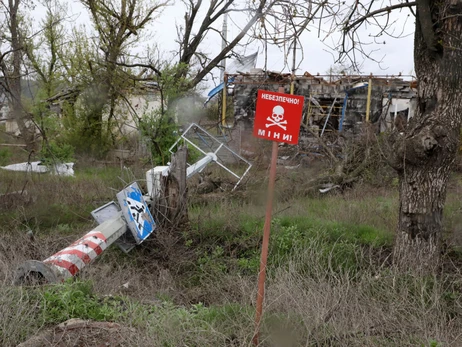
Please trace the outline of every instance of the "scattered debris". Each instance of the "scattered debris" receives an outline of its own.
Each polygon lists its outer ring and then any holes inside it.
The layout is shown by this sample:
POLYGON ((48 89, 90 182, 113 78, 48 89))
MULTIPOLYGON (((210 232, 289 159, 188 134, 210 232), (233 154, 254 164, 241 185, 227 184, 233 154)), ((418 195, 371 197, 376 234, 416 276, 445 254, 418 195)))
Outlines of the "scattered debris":
POLYGON ((330 184, 326 184, 325 183, 324 188, 319 189, 319 192, 323 194, 328 192, 332 190, 337 188, 341 188, 340 185, 335 185, 331 183, 330 184))
MULTIPOLYGON (((92 215, 99 225, 69 246, 42 261, 32 260, 27 261, 17 268, 15 279, 15 283, 19 285, 40 279, 44 283, 57 283, 74 276, 103 252, 114 242, 126 253, 147 239, 156 229, 158 224, 168 223, 170 227, 187 222, 187 194, 186 180, 201 172, 209 163, 214 163, 234 176, 236 181, 234 189, 250 169, 251 164, 196 124, 193 123, 170 149, 177 148, 176 152, 172 154, 172 160, 168 167, 162 166, 146 171, 146 180, 148 184, 147 195, 143 194, 137 182, 133 182, 116 194, 118 205, 114 202, 110 202, 93 211, 92 215), (235 156, 236 160, 246 164, 243 174, 236 174, 220 161, 221 150, 225 150, 235 156), (180 144, 180 141, 189 145, 198 153, 198 160, 187 167, 188 147, 180 144), (199 140, 207 144, 211 152, 205 152, 198 146, 194 140, 199 140), (190 130, 196 138, 191 139, 185 136, 190 130)), ((4 168, 13 170, 26 171, 35 171, 39 169, 39 162, 10 165, 4 168)), ((210 184, 219 186, 219 182, 215 180, 210 184)), ((127 282, 123 287, 128 288, 127 282)))
POLYGON ((35 162, 28 162, 13 164, 5 166, 0 166, 1 169, 12 171, 28 172, 45 173, 49 172, 56 175, 69 176, 74 176, 74 171, 73 169, 74 163, 62 163, 50 165, 44 165, 40 160, 35 162))

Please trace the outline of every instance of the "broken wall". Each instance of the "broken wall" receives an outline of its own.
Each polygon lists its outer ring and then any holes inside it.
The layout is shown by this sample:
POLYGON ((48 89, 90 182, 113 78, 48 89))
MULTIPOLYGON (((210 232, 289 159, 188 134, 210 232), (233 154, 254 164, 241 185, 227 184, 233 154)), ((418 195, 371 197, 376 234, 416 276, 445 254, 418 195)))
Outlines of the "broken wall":
MULTIPOLYGON (((322 78, 305 73, 305 76, 296 76, 294 86, 294 94, 305 96, 305 104, 303 114, 303 123, 320 128, 326 126, 327 131, 339 130, 342 116, 344 112, 343 126, 341 130, 355 132, 359 125, 365 121, 367 104, 369 77, 349 76, 342 76, 334 82, 329 82, 322 78), (331 113, 328 122, 326 122, 328 113, 331 113)), ((284 86, 285 93, 290 93, 290 75, 271 73, 266 74, 261 73, 253 75, 240 75, 236 76, 233 92, 234 112, 235 121, 240 124, 242 129, 252 129, 255 112, 257 92, 260 89, 271 91, 278 91, 279 86, 284 86)), ((382 120, 384 109, 384 99, 398 99, 409 100, 415 96, 415 89, 409 88, 410 82, 397 78, 372 78, 372 83, 370 109, 370 120, 373 124, 382 120)), ((409 115, 413 115, 412 103, 409 103, 409 115)), ((381 130, 387 129, 386 125, 380 126, 381 130)))

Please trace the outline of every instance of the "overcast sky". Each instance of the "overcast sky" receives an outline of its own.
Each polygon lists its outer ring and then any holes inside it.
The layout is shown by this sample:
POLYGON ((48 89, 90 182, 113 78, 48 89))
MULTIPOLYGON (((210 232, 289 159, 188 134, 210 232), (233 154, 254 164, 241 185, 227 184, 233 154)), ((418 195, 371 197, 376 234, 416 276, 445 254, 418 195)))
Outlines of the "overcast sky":
MULTIPOLYGON (((414 19, 406 8, 395 14, 394 18, 400 19, 403 24, 407 17, 407 21, 402 32, 404 37, 399 39, 384 36, 379 39, 387 44, 374 44, 366 47, 369 51, 377 50, 373 55, 374 59, 381 60, 381 64, 367 60, 363 62, 361 72, 365 74, 372 73, 376 75, 391 75, 401 73, 405 75, 414 74, 413 65, 413 43, 414 19)), ((301 38, 303 50, 303 57, 301 50, 297 51, 297 74, 302 74, 307 71, 313 74, 326 74, 330 67, 334 64, 338 54, 329 49, 328 45, 332 45, 337 36, 328 37, 324 44, 317 36, 317 29, 312 27, 310 32, 306 32, 301 38)), ((166 53, 165 58, 179 46, 175 43, 176 35, 176 24, 182 24, 184 15, 184 6, 180 2, 165 8, 160 16, 150 23, 147 37, 140 46, 157 43, 166 53)), ((291 53, 286 61, 284 49, 272 46, 268 46, 267 63, 268 70, 289 72, 292 62, 291 53)), ((260 52, 257 62, 257 67, 264 68, 265 56, 263 43, 254 42, 250 45, 236 49, 241 54, 251 54, 258 50, 260 52)), ((84 23, 91 26, 87 12, 78 1, 72 0, 69 3, 69 13, 75 14, 76 23, 84 23)), ((246 17, 240 14, 230 16, 228 23, 228 40, 231 40, 245 23, 246 17)), ((221 45, 221 40, 218 34, 212 34, 203 44, 202 49, 212 57, 219 52, 221 45)), ((372 41, 368 34, 374 34, 374 28, 362 27, 360 33, 362 39, 372 41)), ((218 25, 221 31, 221 21, 218 25)), ((246 43, 247 38, 241 42, 246 43)), ((137 48, 140 52, 143 48, 137 48)), ((398 29, 403 28, 402 24, 398 29)))
MULTIPOLYGON (((361 72, 365 74, 373 73, 377 75, 401 73, 405 75, 413 74, 413 33, 415 24, 413 16, 408 16, 410 10, 405 9, 395 12, 392 20, 397 19, 398 21, 394 34, 401 33, 403 37, 399 39, 392 38, 385 35, 379 39, 386 44, 374 44, 366 46, 368 51, 377 50, 372 56, 377 60, 382 60, 381 64, 366 59, 362 65, 361 72)), ((339 36, 333 35, 327 38, 324 44, 318 36, 316 28, 312 27, 310 31, 305 33, 301 38, 303 50, 303 58, 300 51, 297 52, 297 74, 303 74, 306 70, 313 74, 317 73, 325 74, 338 58, 338 54, 327 47, 332 44, 339 36)), ((182 23, 184 14, 181 6, 176 5, 167 8, 156 22, 157 38, 163 42, 163 47, 173 50, 177 47, 174 45, 175 31, 175 22, 182 23)), ((268 46, 267 70, 284 71, 289 72, 292 64, 292 53, 288 58, 289 67, 286 63, 284 49, 272 46, 268 46)), ((233 15, 228 19, 228 40, 232 39, 240 30, 245 23, 245 17, 241 15, 233 15)), ((260 52, 257 63, 257 67, 264 67, 265 57, 263 44, 255 42, 248 47, 238 49, 239 53, 251 54, 257 50, 260 52)), ((205 44, 207 51, 216 54, 221 46, 220 38, 214 35, 205 44)), ((363 27, 359 31, 362 39, 366 41, 373 41, 368 35, 377 32, 377 28, 363 27)), ((320 38, 324 38, 322 31, 320 38)), ((243 44, 248 40, 244 39, 243 44)))

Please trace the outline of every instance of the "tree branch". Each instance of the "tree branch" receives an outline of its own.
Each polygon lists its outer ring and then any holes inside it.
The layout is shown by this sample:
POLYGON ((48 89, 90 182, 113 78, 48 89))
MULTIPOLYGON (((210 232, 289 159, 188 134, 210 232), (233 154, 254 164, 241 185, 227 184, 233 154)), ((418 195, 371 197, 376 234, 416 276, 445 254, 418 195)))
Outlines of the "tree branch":
POLYGON ((402 8, 410 7, 415 6, 417 5, 417 1, 413 1, 415 2, 408 2, 394 5, 385 7, 374 11, 370 12, 354 21, 354 22, 350 24, 346 23, 345 27, 343 29, 344 32, 349 31, 366 20, 367 19, 383 13, 402 8))
POLYGON ((206 67, 199 72, 194 78, 191 85, 196 85, 218 64, 219 64, 222 59, 236 46, 245 35, 252 26, 262 17, 263 13, 263 9, 266 4, 266 0, 262 0, 259 5, 254 16, 250 19, 246 25, 236 37, 227 45, 225 49, 220 52, 217 56, 208 63, 206 67))
POLYGON ((163 75, 162 74, 160 70, 149 64, 135 63, 137 64, 129 64, 118 62, 113 61, 111 62, 119 66, 127 67, 131 68, 132 67, 139 67, 151 69, 153 71, 159 76, 163 75))

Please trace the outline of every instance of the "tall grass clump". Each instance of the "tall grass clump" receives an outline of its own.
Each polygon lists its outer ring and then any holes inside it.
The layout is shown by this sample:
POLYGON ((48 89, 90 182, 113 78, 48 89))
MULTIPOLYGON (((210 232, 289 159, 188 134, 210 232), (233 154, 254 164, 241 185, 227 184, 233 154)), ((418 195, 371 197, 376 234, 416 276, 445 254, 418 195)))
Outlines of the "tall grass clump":
MULTIPOLYGON (((42 260, 68 245, 95 225, 88 212, 114 198, 115 193, 140 174, 120 167, 96 168, 89 165, 76 170, 76 178, 0 172, 1 194, 27 190, 22 198, 0 200, 0 346, 14 346, 71 318, 116 322, 128 329, 123 346, 250 346, 254 332, 255 305, 264 217, 264 194, 255 198, 246 197, 244 192, 208 195, 198 203, 192 203, 189 209, 190 224, 181 230, 157 230, 155 235, 127 255, 112 246, 93 263, 85 267, 75 278, 64 283, 37 287, 11 287, 14 271, 21 262, 30 259, 42 260)), ((337 194, 285 197, 275 201, 271 230, 264 312, 260 334, 261 347, 322 346, 462 346, 462 283, 457 258, 451 258, 442 273, 426 277, 396 272, 390 261, 397 210, 396 191, 360 186, 337 194)), ((458 228, 458 195, 449 193, 448 228, 458 228)))
POLYGON ((15 346, 43 327, 43 321, 39 320, 38 312, 40 309, 40 302, 35 295, 26 289, 15 287, 0 285, 0 346, 15 346))
MULTIPOLYGON (((298 248, 286 262, 273 269, 269 275, 267 295, 267 314, 279 316, 278 325, 265 325, 265 333, 269 346, 333 345, 346 346, 428 346, 435 342, 442 346, 456 346, 462 342, 462 315, 461 304, 462 296, 453 278, 421 277, 397 273, 392 270, 376 265, 357 273, 347 272, 340 273, 328 268, 316 248, 298 248)), ((367 254, 361 256, 367 259, 367 254)))
POLYGON ((10 229, 14 226, 22 225, 34 231, 38 229, 42 231, 59 228, 60 225, 72 229, 89 226, 92 222, 91 211, 115 199, 115 194, 125 186, 127 181, 131 182, 134 178, 134 174, 128 170, 112 167, 95 169, 90 167, 86 167, 76 171, 75 177, 67 177, 44 174, 5 171, 0 169, 0 194, 7 194, 0 199, 0 216, 2 220, 0 228, 10 229))

